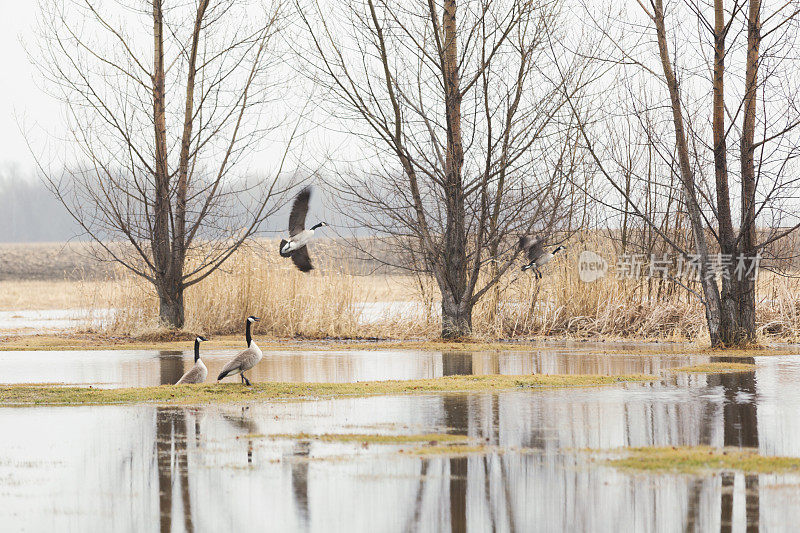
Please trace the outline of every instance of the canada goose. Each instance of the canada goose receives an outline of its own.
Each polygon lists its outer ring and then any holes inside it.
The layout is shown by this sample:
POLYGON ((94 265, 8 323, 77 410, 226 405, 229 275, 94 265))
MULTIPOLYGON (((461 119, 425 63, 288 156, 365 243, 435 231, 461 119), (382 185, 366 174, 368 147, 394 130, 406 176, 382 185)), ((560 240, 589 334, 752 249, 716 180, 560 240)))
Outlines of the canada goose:
POLYGON ((289 218, 289 228, 290 236, 288 240, 282 238, 279 250, 281 257, 290 257, 298 269, 303 272, 308 272, 313 269, 308 252, 307 245, 314 235, 316 229, 327 226, 327 222, 321 222, 305 230, 305 220, 307 215, 310 197, 312 191, 311 187, 305 187, 295 198, 289 218))
POLYGON ((542 274, 539 270, 540 267, 548 263, 560 251, 564 250, 565 246, 559 246, 551 252, 545 252, 543 248, 544 238, 537 239, 527 236, 520 237, 519 245, 520 249, 524 252, 530 262, 522 267, 522 272, 532 268, 537 279, 542 279, 542 274))
POLYGON ((246 341, 248 347, 236 356, 224 366, 217 379, 218 381, 222 380, 225 376, 240 374, 242 382, 249 386, 251 385, 250 381, 244 376, 244 372, 252 368, 262 359, 263 355, 261 350, 252 339, 251 332, 251 326, 254 321, 261 320, 257 317, 253 316, 248 316, 246 323, 246 341))
POLYGON ((194 343, 194 359, 195 363, 193 367, 182 376, 176 384, 192 384, 205 382, 208 372, 207 368, 200 358, 199 347, 201 342, 208 340, 202 336, 197 336, 194 343))

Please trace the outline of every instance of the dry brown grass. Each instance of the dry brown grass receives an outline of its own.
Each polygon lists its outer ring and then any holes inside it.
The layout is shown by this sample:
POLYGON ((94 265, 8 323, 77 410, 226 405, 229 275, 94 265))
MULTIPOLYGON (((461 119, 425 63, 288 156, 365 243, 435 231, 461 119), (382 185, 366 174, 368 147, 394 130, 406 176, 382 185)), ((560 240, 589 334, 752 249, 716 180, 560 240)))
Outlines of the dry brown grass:
MULTIPOLYGON (((707 341, 707 334, 704 308, 696 297, 670 281, 639 279, 618 279, 613 269, 617 260, 610 241, 595 237, 571 244, 565 256, 560 256, 544 269, 544 278, 538 281, 531 275, 515 271, 500 285, 499 305, 495 306, 493 296, 486 298, 476 306, 473 316, 475 330, 490 338, 510 338, 558 335, 585 338, 662 340, 667 341, 707 341), (584 283, 578 278, 577 257, 583 249, 596 251, 609 261, 609 271, 605 277, 593 283, 584 283)), ((763 269, 759 274, 757 294, 757 327, 759 336, 765 341, 772 339, 793 342, 800 340, 800 279, 781 276, 763 269)))
MULTIPOLYGON (((186 330, 211 333, 229 333, 242 331, 245 316, 254 315, 261 317, 255 332, 287 337, 296 336, 354 336, 358 334, 358 297, 352 275, 320 269, 307 276, 297 271, 291 263, 249 252, 236 253, 226 264, 224 270, 219 270, 202 282, 189 288, 185 295, 186 330)), ((157 298, 151 286, 142 280, 121 272, 117 279, 116 289, 105 306, 118 309, 107 330, 120 334, 139 336, 160 329, 157 319, 157 298)))
POLYGON ((34 280, 6 280, 0 282, 0 310, 35 310, 93 308, 99 307, 101 303, 107 299, 104 295, 111 294, 115 289, 115 283, 111 281, 99 281, 51 280, 46 281, 34 280))
MULTIPOLYGON (((240 333, 244 317, 252 313, 263 318, 255 332, 276 337, 374 337, 400 339, 435 338, 439 335, 438 290, 433 280, 395 274, 371 274, 368 270, 360 271, 344 258, 347 252, 335 244, 315 245, 313 253, 317 269, 308 275, 298 272, 291 263, 270 253, 274 246, 266 243, 238 252, 226 263, 225 268, 186 292, 186 330, 214 334, 240 333), (415 302, 415 306, 401 314, 389 312, 365 324, 361 311, 363 302, 393 302, 415 302)), ((577 257, 583 248, 599 251, 613 267, 616 259, 608 242, 588 240, 569 244, 569 251, 544 269, 542 281, 515 269, 475 307, 473 318, 474 335, 483 339, 536 338, 546 336, 617 339, 637 339, 703 342, 706 336, 704 313, 699 301, 684 290, 646 280, 618 280, 612 273, 592 284, 581 283, 577 274, 577 257)), ((150 285, 120 270, 112 281, 64 282, 2 282, 1 309, 25 309, 71 307, 117 308, 115 318, 101 333, 149 338, 162 332, 157 322, 157 300, 150 285)), ((797 341, 800 337, 800 280, 762 271, 759 279, 757 321, 760 334, 764 340, 797 341)))

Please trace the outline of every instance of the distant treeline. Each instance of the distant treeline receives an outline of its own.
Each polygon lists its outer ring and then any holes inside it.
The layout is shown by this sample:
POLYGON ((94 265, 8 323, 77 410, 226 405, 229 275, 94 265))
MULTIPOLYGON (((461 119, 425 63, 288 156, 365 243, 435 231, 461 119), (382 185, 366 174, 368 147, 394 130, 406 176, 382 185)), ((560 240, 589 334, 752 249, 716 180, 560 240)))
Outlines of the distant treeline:
MULTIPOLYGON (((0 242, 5 243, 40 242, 62 242, 70 240, 87 240, 86 234, 39 178, 14 169, 0 168, 0 242)), ((346 235, 369 235, 369 230, 352 228, 351 213, 344 214, 338 213, 336 207, 324 200, 325 194, 321 187, 317 187, 310 206, 309 224, 313 224, 323 220, 332 224, 346 235)), ((291 202, 288 202, 266 220, 257 236, 264 238, 277 238, 286 233, 291 202)), ((328 237, 335 237, 335 230, 326 231, 328 237)))
POLYGON ((0 170, 0 242, 44 242, 63 241, 74 238, 81 234, 81 229, 64 208, 38 179, 0 170))

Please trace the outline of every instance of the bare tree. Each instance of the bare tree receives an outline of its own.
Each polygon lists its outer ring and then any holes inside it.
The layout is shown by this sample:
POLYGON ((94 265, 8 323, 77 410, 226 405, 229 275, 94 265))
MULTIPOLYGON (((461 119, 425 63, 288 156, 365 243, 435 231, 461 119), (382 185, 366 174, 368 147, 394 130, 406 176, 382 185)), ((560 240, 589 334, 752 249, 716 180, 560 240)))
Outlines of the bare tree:
POLYGON ((281 118, 264 119, 281 95, 271 73, 281 62, 276 35, 284 25, 281 2, 266 6, 256 2, 225 0, 201 0, 181 2, 131 0, 114 5, 92 0, 41 0, 38 47, 31 55, 43 74, 49 91, 64 102, 69 126, 69 147, 54 171, 40 159, 40 168, 51 188, 85 232, 97 242, 104 253, 154 285, 160 301, 160 319, 167 327, 180 328, 184 323, 184 290, 215 271, 273 212, 277 198, 284 192, 279 183, 283 161, 269 179, 249 180, 233 171, 281 118))
POLYGON ((628 116, 620 120, 619 113, 607 114, 612 124, 633 122, 639 138, 644 139, 660 159, 661 187, 670 188, 674 176, 681 191, 681 209, 691 230, 692 246, 683 245, 677 235, 667 233, 660 228, 661 215, 640 204, 628 186, 619 184, 615 173, 620 170, 637 181, 645 181, 641 162, 625 162, 612 155, 612 145, 621 141, 619 136, 606 143, 584 126, 582 132, 599 167, 625 200, 626 212, 640 218, 668 245, 685 257, 696 256, 700 269, 700 297, 705 307, 711 343, 715 346, 735 346, 756 341, 755 313, 756 289, 754 272, 758 259, 772 245, 797 229, 800 219, 796 216, 798 185, 795 162, 800 148, 800 110, 795 83, 800 59, 796 25, 800 6, 797 2, 781 2, 764 14, 760 0, 675 1, 666 6, 662 0, 637 3, 643 22, 634 13, 622 14, 620 36, 605 32, 611 51, 604 60, 619 67, 620 78, 630 82, 617 110, 624 109, 628 116), (738 159, 738 171, 727 163, 731 157, 738 159), (630 31, 631 27, 645 28, 640 32, 630 31))
POLYGON ((309 59, 312 74, 331 104, 334 119, 361 141, 356 150, 366 163, 345 178, 331 182, 346 212, 350 203, 356 222, 401 252, 407 263, 395 265, 427 272, 435 278, 441 294, 442 337, 459 337, 471 334, 473 306, 514 263, 518 236, 534 231, 544 234, 556 232, 567 217, 562 201, 570 192, 570 177, 582 163, 564 93, 577 97, 581 76, 580 64, 572 65, 569 84, 551 77, 552 60, 544 36, 559 16, 558 2, 424 0, 411 1, 367 0, 300 7, 301 18, 309 31, 312 49, 303 55, 309 59))

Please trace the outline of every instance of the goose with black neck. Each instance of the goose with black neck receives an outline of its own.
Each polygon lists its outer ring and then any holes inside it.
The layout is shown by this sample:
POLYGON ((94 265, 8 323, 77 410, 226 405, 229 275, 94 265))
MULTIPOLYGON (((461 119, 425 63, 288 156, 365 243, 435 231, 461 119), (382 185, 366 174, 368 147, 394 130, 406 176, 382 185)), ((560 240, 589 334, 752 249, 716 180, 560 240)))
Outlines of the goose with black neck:
POLYGON ((194 343, 194 364, 192 368, 184 374, 176 384, 189 384, 204 383, 208 374, 207 368, 200 357, 199 347, 201 342, 207 341, 207 338, 201 336, 197 336, 194 343))
POLYGON ((228 376, 232 376, 239 374, 242 382, 249 386, 251 385, 250 381, 245 377, 244 372, 254 367, 263 357, 262 351, 252 339, 251 327, 254 322, 260 319, 254 316, 249 316, 246 321, 246 330, 245 337, 247 344, 247 348, 241 352, 225 365, 218 376, 217 380, 220 381, 228 376))

